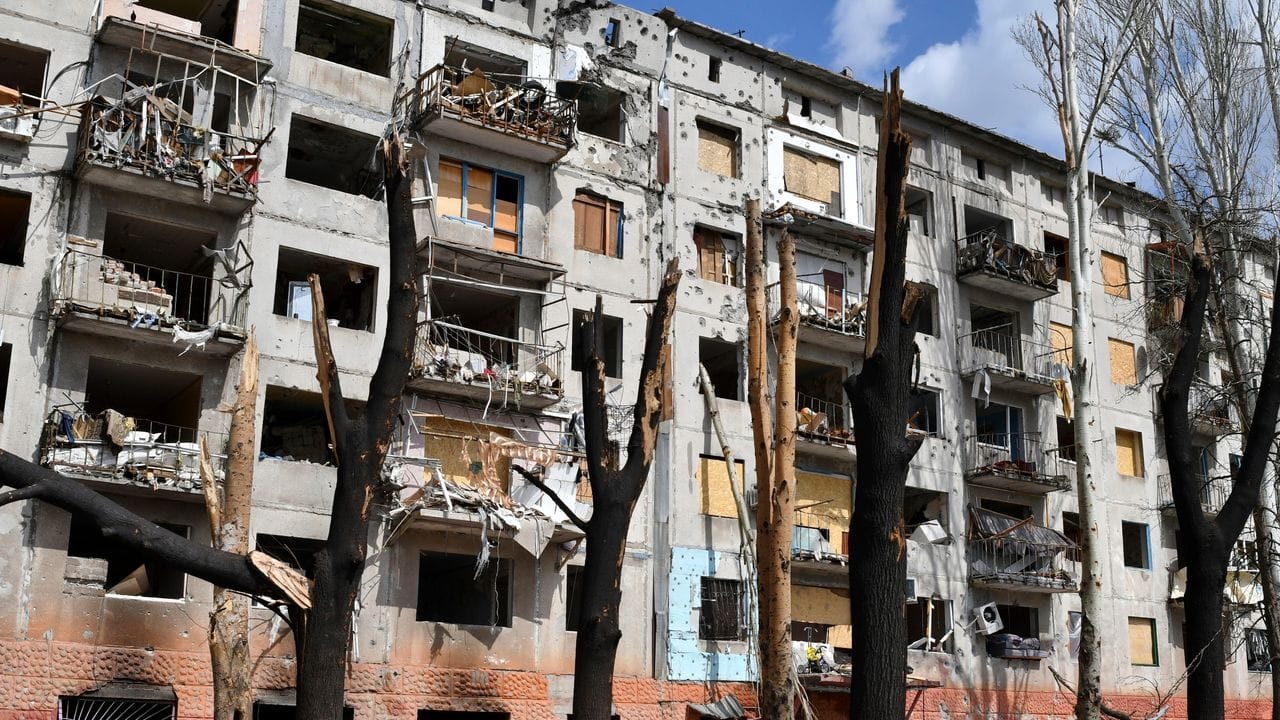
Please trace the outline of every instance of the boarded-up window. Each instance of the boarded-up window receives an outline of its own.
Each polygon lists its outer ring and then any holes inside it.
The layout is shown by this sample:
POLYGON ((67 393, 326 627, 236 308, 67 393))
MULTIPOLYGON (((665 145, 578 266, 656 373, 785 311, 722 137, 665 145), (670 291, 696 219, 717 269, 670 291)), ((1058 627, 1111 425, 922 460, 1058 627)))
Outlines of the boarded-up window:
POLYGON ((1137 385, 1136 357, 1134 344, 1114 338, 1108 338, 1108 348, 1112 383, 1120 385, 1137 385))
POLYGON ((493 229, 494 239, 493 249, 503 252, 518 253, 521 225, 522 179, 518 176, 479 167, 457 160, 442 158, 439 164, 436 204, 438 215, 467 220, 493 229))
MULTIPOLYGON (((728 470, 723 457, 701 456, 699 462, 698 478, 701 490, 700 498, 700 512, 705 515, 736 518, 738 513, 729 479, 728 470)), ((734 469, 737 479, 739 492, 743 491, 743 482, 745 478, 745 463, 740 460, 734 460, 734 469)))
POLYGON ((1117 473, 1123 476, 1140 477, 1144 476, 1144 468, 1142 438, 1139 432, 1116 427, 1115 435, 1117 473))
POLYGON ((463 190, 462 186, 463 170, 460 162, 441 158, 439 165, 439 174, 437 196, 437 203, 438 213, 443 216, 462 217, 462 206, 463 190))
POLYGON ((783 151, 783 164, 784 184, 786 191, 827 205, 829 214, 839 215, 841 207, 841 164, 833 159, 810 154, 787 147, 783 151))
POLYGON ((1130 297, 1128 283, 1128 269, 1126 259, 1122 256, 1104 251, 1101 255, 1101 263, 1104 289, 1107 294, 1126 299, 1130 297))
POLYGON ((1073 358, 1072 328, 1068 325, 1054 322, 1050 322, 1049 332, 1053 361, 1068 367, 1072 366, 1073 358))
POLYGON ((697 227, 694 231, 694 240, 698 253, 699 274, 701 278, 728 285, 737 286, 738 282, 737 274, 738 246, 736 238, 712 229, 697 227))
POLYGON ((1128 617, 1128 623, 1130 654, 1131 664, 1136 665, 1154 666, 1159 664, 1156 639, 1156 627, 1154 618, 1128 617))
POLYGON ((728 177, 738 177, 738 131, 698 119, 697 123, 698 137, 698 163, 701 170, 728 177))
MULTIPOLYGON (((428 420, 423 437, 425 457, 439 459, 444 477, 453 482, 479 488, 488 486, 495 487, 505 493, 509 490, 510 460, 491 449, 487 440, 491 432, 510 438, 512 432, 506 428, 438 417, 428 420)), ((431 482, 431 478, 424 478, 427 482, 431 482)))
POLYGON ((574 198, 575 226, 575 248, 613 257, 621 257, 622 221, 622 204, 615 201, 585 192, 579 192, 574 198))

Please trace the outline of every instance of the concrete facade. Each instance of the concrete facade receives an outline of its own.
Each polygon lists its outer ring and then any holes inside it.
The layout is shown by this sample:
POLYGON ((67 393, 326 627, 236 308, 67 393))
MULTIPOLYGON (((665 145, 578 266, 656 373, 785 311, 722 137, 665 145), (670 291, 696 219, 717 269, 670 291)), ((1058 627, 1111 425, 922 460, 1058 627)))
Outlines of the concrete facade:
MULTIPOLYGON (((734 694, 751 707, 754 665, 743 633, 738 531, 724 468, 696 376, 699 361, 712 368, 729 443, 749 487, 754 473, 745 368, 746 310, 740 254, 746 198, 760 197, 768 214, 769 282, 777 283, 776 237, 785 223, 797 238, 802 307, 800 407, 820 414, 797 445, 799 515, 792 596, 798 654, 815 644, 837 664, 851 637, 844 565, 856 454, 840 382, 860 366, 865 334, 861 300, 869 280, 879 91, 680 17, 601 2, 438 0, 230 0, 201 15, 159 2, 107 2, 100 8, 63 1, 1 7, 0 53, 46 52, 41 94, 50 105, 100 97, 123 118, 130 87, 150 87, 143 104, 170 137, 159 151, 83 104, 40 113, 30 137, 0 135, 0 190, 29 195, 19 263, 0 263, 0 341, 11 348, 0 413, 0 447, 70 473, 140 513, 207 541, 209 529, 187 461, 197 437, 223 437, 245 333, 255 331, 262 351, 252 542, 304 567, 307 544, 325 536, 335 476, 319 423, 309 309, 296 285, 309 271, 322 273, 335 353, 349 401, 364 400, 386 320, 387 221, 370 161, 391 114, 415 102, 418 235, 424 238, 423 333, 394 461, 442 488, 522 490, 493 449, 495 435, 573 458, 572 422, 583 395, 573 360, 575 318, 600 298, 611 319, 609 399, 622 437, 639 374, 646 308, 671 257, 684 271, 672 337, 669 407, 650 479, 634 514, 625 559, 615 702, 622 718, 694 718, 687 706, 734 694), (510 110, 433 95, 443 65, 458 86, 478 67, 510 110), (209 154, 211 128, 235 157, 221 166, 197 155, 197 179, 185 178, 191 145, 209 154), (530 80, 546 95, 531 106, 506 91, 530 80), (174 325, 207 341, 187 350, 174 325), (557 126, 560 97, 578 118, 557 126), (131 420, 117 433, 107 409, 131 420)), ((1050 566, 1009 570, 1018 558, 985 555, 974 513, 998 513, 1070 534, 1072 464, 1060 442, 1053 327, 1071 322, 1068 283, 1036 274, 1051 236, 1066 236, 1059 161, 927 107, 908 105, 903 120, 914 136, 908 279, 928 285, 931 327, 918 338, 924 397, 913 427, 927 435, 910 473, 908 569, 916 590, 906 612, 931 627, 909 653, 912 717, 1066 717, 1071 711, 1047 667, 1073 674, 1070 641, 1077 571, 1066 545, 1049 548, 1050 566), (1008 629, 1041 642, 1045 658, 993 657, 973 621, 976 608, 996 602, 1008 629)), ((525 532, 540 519, 498 529, 479 503, 408 505, 394 488, 378 506, 351 659, 347 698, 356 718, 438 718, 446 710, 563 719, 572 705, 572 581, 585 550, 563 521, 530 551, 525 532), (483 588, 471 572, 485 542, 491 556, 483 588), (458 578, 459 593, 438 599, 443 577, 458 578)), ((77 696, 175 702, 179 718, 211 717, 205 623, 213 592, 207 583, 148 568, 149 590, 127 595, 128 558, 106 552, 62 510, 25 502, 0 509, 0 657, 0 718, 74 717, 77 696)), ((1147 196, 1099 177, 1099 245, 1109 254, 1094 287, 1104 447, 1095 449, 1107 546, 1104 690, 1117 706, 1145 707, 1182 674, 1182 609, 1169 601, 1177 566, 1176 519, 1162 507, 1163 452, 1152 407, 1159 361, 1149 326, 1153 272, 1147 246, 1160 238, 1147 196), (1125 641, 1148 625, 1155 635, 1146 649, 1125 641)), ((291 636, 267 608, 254 608, 255 683, 263 706, 291 704, 294 664, 291 636)), ((1227 679, 1232 717, 1269 717, 1270 677, 1253 663, 1246 643, 1257 614, 1240 605, 1227 679)), ((819 717, 844 716, 839 672, 803 675, 819 717)), ((1208 475, 1223 475, 1236 444, 1211 417, 1203 425, 1208 475)), ((1216 384, 1223 371, 1211 362, 1203 379, 1216 384)))

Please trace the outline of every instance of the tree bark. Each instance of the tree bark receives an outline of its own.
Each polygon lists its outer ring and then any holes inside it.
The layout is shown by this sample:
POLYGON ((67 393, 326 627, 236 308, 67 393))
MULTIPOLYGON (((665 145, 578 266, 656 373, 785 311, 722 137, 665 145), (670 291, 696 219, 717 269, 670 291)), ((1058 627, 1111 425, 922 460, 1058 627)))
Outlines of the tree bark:
POLYGON ((618 645, 622 635, 619 619, 622 571, 630 521, 645 484, 653 458, 662 411, 663 359, 676 303, 679 280, 678 263, 674 259, 668 265, 647 330, 633 422, 625 464, 620 464, 616 452, 609 447, 606 401, 603 331, 598 324, 603 314, 602 299, 597 295, 596 308, 583 331, 590 352, 582 372, 584 390, 583 411, 588 471, 593 500, 593 514, 586 524, 586 557, 581 577, 581 605, 576 643, 573 715, 576 720, 609 720, 612 714, 612 683, 618 645))
POLYGON ((905 202, 911 140, 900 124, 902 93, 896 68, 885 91, 876 179, 875 247, 868 311, 869 328, 866 358, 861 372, 845 381, 845 390, 852 404, 858 463, 854 508, 850 526, 849 590, 853 635, 850 706, 850 719, 880 720, 905 716, 906 634, 903 606, 906 571, 906 542, 902 513, 909 463, 921 444, 920 437, 907 435, 914 355, 915 316, 904 317, 905 265, 908 231, 905 202))

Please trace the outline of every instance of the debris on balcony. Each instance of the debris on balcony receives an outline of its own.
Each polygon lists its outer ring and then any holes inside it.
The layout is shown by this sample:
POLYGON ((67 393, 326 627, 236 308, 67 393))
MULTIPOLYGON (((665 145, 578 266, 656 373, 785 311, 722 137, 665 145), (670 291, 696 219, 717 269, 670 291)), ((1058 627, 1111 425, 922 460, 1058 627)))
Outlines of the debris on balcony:
MULTIPOLYGON (((792 561, 805 561, 826 563, 843 566, 848 565, 848 556, 834 551, 829 541, 820 527, 796 524, 793 528, 791 548, 792 561)), ((798 513, 797 523, 805 522, 804 513, 798 513)))
POLYGON ((558 399, 563 393, 561 379, 554 368, 559 367, 564 348, 560 345, 537 345, 472 329, 441 320, 432 320, 421 324, 412 374, 418 377, 489 388, 491 398, 506 401, 508 393, 518 398, 523 395, 536 395, 558 399))
POLYGON ((969 506, 969 568, 970 580, 973 584, 1046 592, 1071 592, 1076 590, 1076 579, 1059 567, 1061 556, 1065 551, 1076 548, 1076 544, 1056 530, 1038 525, 1029 519, 1020 519, 982 508, 969 506))
POLYGON ((990 657, 1006 659, 1040 660, 1049 657, 1051 653, 1051 648, 1043 647, 1040 638, 1024 637, 1011 633, 998 633, 987 637, 986 642, 986 650, 990 657))

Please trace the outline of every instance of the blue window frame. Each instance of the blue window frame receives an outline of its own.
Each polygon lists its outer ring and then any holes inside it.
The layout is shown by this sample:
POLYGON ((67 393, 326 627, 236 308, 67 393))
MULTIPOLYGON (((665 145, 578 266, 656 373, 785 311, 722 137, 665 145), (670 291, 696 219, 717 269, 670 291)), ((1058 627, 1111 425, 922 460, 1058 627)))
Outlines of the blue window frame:
POLYGON ((522 245, 523 205, 523 176, 493 169, 450 158, 441 157, 437 187, 437 211, 439 215, 490 228, 493 232, 495 250, 520 254, 522 245))

